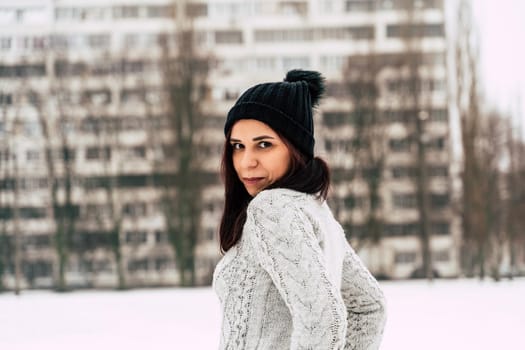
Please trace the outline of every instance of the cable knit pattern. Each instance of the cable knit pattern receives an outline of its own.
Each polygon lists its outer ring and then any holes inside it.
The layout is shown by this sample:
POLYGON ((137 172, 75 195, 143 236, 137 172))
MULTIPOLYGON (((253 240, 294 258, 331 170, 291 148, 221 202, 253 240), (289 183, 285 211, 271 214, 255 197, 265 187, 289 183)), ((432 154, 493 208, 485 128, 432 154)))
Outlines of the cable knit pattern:
POLYGON ((247 218, 240 241, 226 253, 215 269, 213 285, 222 306, 222 323, 220 349, 258 349, 285 350, 308 349, 312 350, 345 349, 377 349, 380 343, 385 321, 384 297, 378 285, 345 239, 341 226, 336 222, 326 204, 316 200, 314 196, 286 189, 274 189, 261 192, 252 200, 247 210, 247 218))

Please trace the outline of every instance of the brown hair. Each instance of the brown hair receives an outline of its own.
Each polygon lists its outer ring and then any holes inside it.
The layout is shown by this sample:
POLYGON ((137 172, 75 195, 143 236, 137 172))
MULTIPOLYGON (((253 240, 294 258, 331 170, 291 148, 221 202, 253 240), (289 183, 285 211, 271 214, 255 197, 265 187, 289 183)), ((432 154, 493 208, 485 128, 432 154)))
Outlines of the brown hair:
MULTIPOLYGON (((243 184, 239 179, 234 167, 232 158, 233 150, 229 140, 231 131, 227 134, 223 150, 221 165, 221 176, 223 180, 225 188, 225 202, 219 230, 219 236, 221 252, 224 253, 237 243, 242 235, 242 231, 246 218, 246 210, 252 198, 245 188, 243 184)), ((278 132, 274 130, 279 136, 290 152, 291 158, 290 166, 286 174, 266 188, 286 188, 310 194, 314 194, 320 199, 326 200, 330 184, 330 172, 328 166, 325 161, 318 157, 310 159, 302 153, 288 140, 278 132)))

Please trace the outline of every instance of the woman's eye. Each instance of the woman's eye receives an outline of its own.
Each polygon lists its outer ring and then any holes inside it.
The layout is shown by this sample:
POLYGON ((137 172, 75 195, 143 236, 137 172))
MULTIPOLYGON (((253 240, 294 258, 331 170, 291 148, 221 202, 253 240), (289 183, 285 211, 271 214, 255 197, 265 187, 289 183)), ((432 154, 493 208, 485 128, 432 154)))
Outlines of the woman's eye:
POLYGON ((234 150, 238 150, 242 148, 242 144, 238 143, 232 143, 232 147, 234 150))
POLYGON ((263 141, 259 143, 259 146, 262 148, 268 148, 273 145, 269 142, 263 141))

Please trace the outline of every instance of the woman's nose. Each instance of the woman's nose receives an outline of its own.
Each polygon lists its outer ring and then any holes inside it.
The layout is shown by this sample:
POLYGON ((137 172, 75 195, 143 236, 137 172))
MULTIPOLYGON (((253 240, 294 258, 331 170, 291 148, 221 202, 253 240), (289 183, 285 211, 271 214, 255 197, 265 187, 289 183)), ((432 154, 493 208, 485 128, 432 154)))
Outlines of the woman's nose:
POLYGON ((245 151, 242 156, 241 163, 241 164, 243 168, 251 168, 256 167, 258 162, 256 156, 253 152, 249 151, 245 151))

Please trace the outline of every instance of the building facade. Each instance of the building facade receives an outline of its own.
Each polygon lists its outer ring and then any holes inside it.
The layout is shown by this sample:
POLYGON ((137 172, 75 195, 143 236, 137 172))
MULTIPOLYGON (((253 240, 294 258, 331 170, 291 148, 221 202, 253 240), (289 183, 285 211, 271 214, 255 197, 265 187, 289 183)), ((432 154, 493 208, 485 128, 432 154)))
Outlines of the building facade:
POLYGON ((424 169, 427 225, 435 274, 448 277, 459 275, 459 223, 451 203, 451 165, 445 53, 446 49, 443 2, 435 0, 245 0, 171 1, 157 0, 96 0, 28 1, 16 2, 0 1, 0 160, 0 205, 1 229, 11 253, 4 253, 4 283, 11 288, 15 283, 14 249, 18 260, 18 282, 27 287, 52 287, 57 268, 55 241, 56 223, 51 207, 49 169, 44 152, 47 139, 54 153, 56 178, 63 182, 58 197, 71 199, 76 237, 68 258, 67 279, 71 286, 111 287, 117 285, 116 271, 120 263, 129 286, 176 285, 179 279, 166 230, 166 219, 161 213, 163 188, 156 186, 152 174, 170 174, 169 159, 176 155, 167 123, 157 102, 163 99, 163 73, 158 64, 163 54, 158 38, 175 33, 180 20, 190 18, 199 52, 213 62, 208 78, 209 89, 201 107, 205 124, 196 137, 201 143, 201 167, 211 178, 202 194, 202 210, 196 266, 199 283, 208 283, 219 254, 216 232, 221 213, 223 192, 218 173, 223 140, 222 127, 228 109, 245 89, 258 82, 281 80, 288 70, 298 68, 320 70, 327 78, 327 94, 316 115, 316 153, 328 161, 335 177, 329 202, 360 254, 375 275, 388 278, 405 278, 417 275, 422 263, 417 184, 418 169, 424 169), (360 135, 355 116, 359 109, 375 115, 382 122, 369 126, 367 133, 379 136, 384 160, 380 169, 357 160, 370 151, 355 146, 360 135), (368 174, 380 171, 374 219, 379 223, 378 237, 369 240, 366 233, 372 207, 368 174), (374 83, 373 103, 363 104, 351 87, 362 82, 374 83), (107 231, 118 222, 121 261, 118 263, 107 241, 107 231), (43 117, 54 127, 50 138, 44 138, 43 117), (424 145, 423 163, 416 161, 417 145, 424 145), (361 176, 351 173, 361 165, 361 176), (406 121, 418 120, 418 129, 406 121), (67 91, 56 98, 56 91, 67 91))

